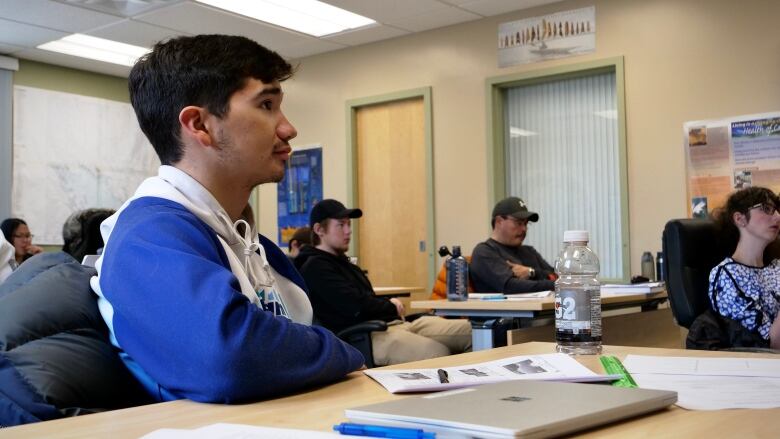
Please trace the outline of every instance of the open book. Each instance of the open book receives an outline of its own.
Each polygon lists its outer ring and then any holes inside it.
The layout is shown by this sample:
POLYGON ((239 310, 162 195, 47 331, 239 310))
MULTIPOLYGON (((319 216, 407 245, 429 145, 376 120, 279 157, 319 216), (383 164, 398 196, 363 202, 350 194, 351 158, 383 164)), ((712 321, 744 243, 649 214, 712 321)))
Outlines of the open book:
POLYGON ((436 391, 514 380, 545 380, 587 382, 596 381, 606 381, 619 379, 621 375, 598 375, 567 355, 559 353, 517 356, 488 362, 457 366, 446 367, 441 369, 403 369, 385 370, 371 369, 363 372, 393 393, 436 391), (443 381, 441 375, 446 377, 443 381))

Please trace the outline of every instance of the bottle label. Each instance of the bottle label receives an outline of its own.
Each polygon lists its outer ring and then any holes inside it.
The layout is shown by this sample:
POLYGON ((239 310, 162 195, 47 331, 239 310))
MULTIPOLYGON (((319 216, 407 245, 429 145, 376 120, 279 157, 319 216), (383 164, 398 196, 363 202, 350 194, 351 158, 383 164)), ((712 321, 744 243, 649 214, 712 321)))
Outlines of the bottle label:
POLYGON ((556 334, 558 339, 568 339, 584 341, 588 339, 601 339, 601 311, 599 290, 562 290, 556 293, 555 300, 556 334))

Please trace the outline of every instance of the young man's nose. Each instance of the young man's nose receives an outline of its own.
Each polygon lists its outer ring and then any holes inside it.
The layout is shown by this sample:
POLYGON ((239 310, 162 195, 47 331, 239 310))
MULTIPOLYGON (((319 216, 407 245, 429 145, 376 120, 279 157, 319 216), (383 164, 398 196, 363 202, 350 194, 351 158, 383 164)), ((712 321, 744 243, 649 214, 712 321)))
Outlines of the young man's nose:
POLYGON ((297 136, 297 131, 295 127, 291 124, 287 118, 283 115, 279 125, 277 127, 277 134, 279 138, 284 140, 289 141, 297 136))

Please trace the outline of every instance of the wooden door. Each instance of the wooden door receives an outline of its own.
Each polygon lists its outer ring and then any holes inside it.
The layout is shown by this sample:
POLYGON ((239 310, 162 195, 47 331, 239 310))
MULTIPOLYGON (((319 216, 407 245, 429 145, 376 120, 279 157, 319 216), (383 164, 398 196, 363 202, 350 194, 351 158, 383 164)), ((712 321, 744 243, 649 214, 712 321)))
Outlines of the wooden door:
POLYGON ((368 272, 373 285, 377 287, 383 286, 428 287, 429 255, 425 247, 427 214, 425 122, 424 101, 421 97, 360 107, 356 111, 356 121, 357 204, 363 211, 363 217, 358 220, 358 253, 360 266, 368 272))

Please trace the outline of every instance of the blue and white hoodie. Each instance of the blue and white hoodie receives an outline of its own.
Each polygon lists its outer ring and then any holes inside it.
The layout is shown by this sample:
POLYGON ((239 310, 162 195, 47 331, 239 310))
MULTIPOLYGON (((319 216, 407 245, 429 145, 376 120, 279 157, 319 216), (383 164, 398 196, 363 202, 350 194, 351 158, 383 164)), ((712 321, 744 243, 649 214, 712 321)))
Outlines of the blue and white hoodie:
POLYGON ((244 213, 245 219, 234 223, 214 197, 194 179, 175 167, 161 165, 158 175, 144 181, 131 199, 100 225, 106 248, 96 265, 99 274, 91 282, 102 315, 110 331, 112 343, 120 349, 123 361, 154 397, 161 401, 183 398, 204 402, 235 402, 261 399, 309 386, 331 382, 360 367, 365 361, 360 353, 323 328, 311 325, 312 311, 302 279, 279 248, 255 231, 249 206, 244 213))

